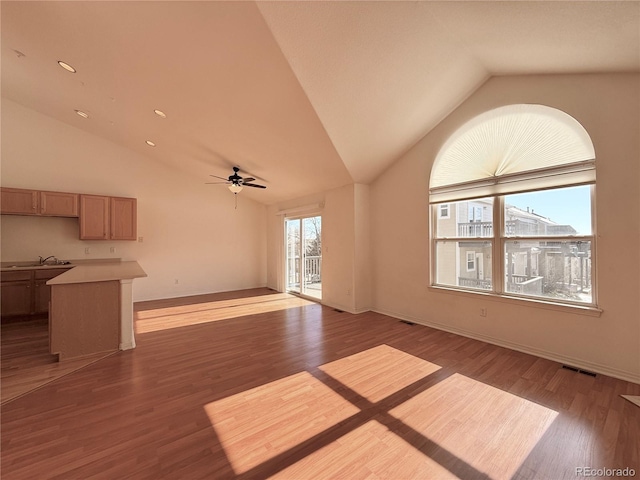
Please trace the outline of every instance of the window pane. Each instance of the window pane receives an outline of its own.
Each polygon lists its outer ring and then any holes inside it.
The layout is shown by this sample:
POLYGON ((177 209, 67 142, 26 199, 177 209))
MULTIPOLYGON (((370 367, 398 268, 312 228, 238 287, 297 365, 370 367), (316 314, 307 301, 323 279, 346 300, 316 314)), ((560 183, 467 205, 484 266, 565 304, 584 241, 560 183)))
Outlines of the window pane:
POLYGON ((483 198, 471 200, 437 205, 438 210, 436 228, 436 238, 442 238, 465 237, 493 237, 493 198, 483 198), (443 215, 443 206, 445 211, 447 216, 443 215))
POLYGON ((591 241, 565 241, 542 240, 538 241, 506 241, 505 246, 505 292, 559 300, 568 300, 577 302, 592 303, 591 250, 591 241))
POLYGON ((505 235, 510 236, 554 236, 591 235, 591 200, 590 185, 573 187, 510 195, 505 196, 505 235))
POLYGON ((436 262, 437 266, 436 279, 436 284, 483 290, 492 290, 491 274, 492 270, 491 256, 492 242, 484 241, 437 241, 436 246, 436 262))

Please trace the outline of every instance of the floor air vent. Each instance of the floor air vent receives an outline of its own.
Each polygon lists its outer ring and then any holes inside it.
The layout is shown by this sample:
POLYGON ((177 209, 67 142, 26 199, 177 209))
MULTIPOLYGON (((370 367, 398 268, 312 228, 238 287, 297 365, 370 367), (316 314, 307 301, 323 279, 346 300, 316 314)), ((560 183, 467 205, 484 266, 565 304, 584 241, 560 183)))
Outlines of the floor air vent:
POLYGON ((343 313, 345 312, 339 309, 335 308, 334 307, 334 311, 338 312, 339 313, 343 313))
POLYGON ((400 323, 404 323, 411 326, 417 325, 415 323, 405 320, 400 320, 400 323))
POLYGON ((563 369, 567 369, 575 372, 594 377, 596 377, 596 373, 584 370, 574 367, 566 365, 561 366, 563 369))

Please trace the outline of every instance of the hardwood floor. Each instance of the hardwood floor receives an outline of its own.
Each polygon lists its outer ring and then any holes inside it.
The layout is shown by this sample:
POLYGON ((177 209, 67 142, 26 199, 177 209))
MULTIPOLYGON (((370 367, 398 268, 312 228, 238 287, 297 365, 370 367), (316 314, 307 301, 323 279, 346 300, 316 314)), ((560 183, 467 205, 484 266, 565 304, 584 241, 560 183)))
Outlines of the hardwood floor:
POLYGON ((2 405, 2 479, 171 478, 403 479, 407 478, 538 479, 582 478, 575 468, 633 468, 640 475, 640 408, 618 396, 622 394, 640 395, 640 386, 600 375, 592 377, 564 369, 557 363, 373 313, 352 315, 264 289, 136 304, 137 349, 109 356, 2 405))
POLYGON ((86 366, 108 355, 103 353, 88 356, 60 363, 55 356, 49 353, 48 319, 46 315, 19 317, 4 319, 0 325, 0 337, 1 347, 0 364, 1 386, 0 403, 4 403, 25 394, 61 377, 86 366))

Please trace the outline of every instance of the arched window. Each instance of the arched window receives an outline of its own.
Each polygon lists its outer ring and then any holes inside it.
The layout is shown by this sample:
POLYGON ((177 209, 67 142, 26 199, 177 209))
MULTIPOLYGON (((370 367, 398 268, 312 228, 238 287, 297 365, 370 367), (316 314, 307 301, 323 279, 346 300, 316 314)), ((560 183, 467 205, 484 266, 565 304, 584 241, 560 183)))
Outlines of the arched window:
POLYGON ((486 112, 466 123, 449 138, 436 157, 430 178, 430 198, 432 218, 432 284, 439 287, 481 292, 555 303, 595 306, 595 274, 593 208, 595 177, 595 157, 593 145, 588 134, 579 122, 564 112, 543 105, 510 105, 486 112))

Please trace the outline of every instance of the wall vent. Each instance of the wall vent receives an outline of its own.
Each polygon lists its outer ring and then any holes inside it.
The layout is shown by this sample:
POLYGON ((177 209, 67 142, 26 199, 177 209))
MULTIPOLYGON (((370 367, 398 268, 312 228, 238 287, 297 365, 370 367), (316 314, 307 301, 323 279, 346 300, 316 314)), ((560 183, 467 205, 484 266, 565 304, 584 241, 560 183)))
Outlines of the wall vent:
POLYGON ((400 323, 404 323, 411 326, 417 325, 415 323, 405 320, 400 320, 400 323))
POLYGON ((339 313, 343 313, 345 312, 339 309, 335 308, 334 307, 334 311, 338 312, 339 313))

